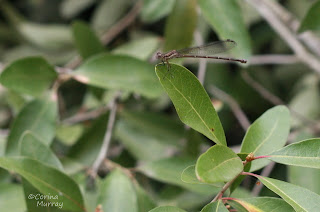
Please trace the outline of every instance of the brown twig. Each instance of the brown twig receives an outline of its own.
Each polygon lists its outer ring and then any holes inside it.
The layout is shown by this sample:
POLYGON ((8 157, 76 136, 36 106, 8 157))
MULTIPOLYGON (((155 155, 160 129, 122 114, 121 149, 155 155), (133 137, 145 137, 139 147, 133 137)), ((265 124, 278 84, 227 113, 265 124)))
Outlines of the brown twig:
POLYGON ((308 52, 305 48, 295 36, 292 32, 274 13, 266 4, 266 0, 247 0, 264 18, 270 25, 291 48, 299 59, 307 65, 316 73, 320 76, 320 63, 318 59, 312 54, 308 52))
POLYGON ((223 101, 227 103, 230 107, 235 116, 244 130, 245 131, 247 130, 250 125, 250 122, 235 99, 234 99, 229 95, 220 89, 215 86, 211 85, 210 88, 209 87, 211 93, 216 96, 223 101))
POLYGON ((99 167, 106 157, 111 139, 113 129, 115 121, 117 108, 117 100, 120 95, 120 92, 118 92, 118 94, 114 96, 115 97, 111 100, 110 107, 111 107, 107 128, 103 141, 102 146, 98 155, 92 166, 91 175, 94 179, 96 177, 99 167))
MULTIPOLYGON (((286 25, 294 32, 296 32, 297 31, 299 26, 300 26, 300 22, 285 8, 282 6, 276 1, 264 1, 264 2, 284 23, 286 25)), ((297 36, 302 40, 305 45, 314 53, 319 56, 320 56, 320 40, 318 36, 311 31, 307 31, 297 36)))

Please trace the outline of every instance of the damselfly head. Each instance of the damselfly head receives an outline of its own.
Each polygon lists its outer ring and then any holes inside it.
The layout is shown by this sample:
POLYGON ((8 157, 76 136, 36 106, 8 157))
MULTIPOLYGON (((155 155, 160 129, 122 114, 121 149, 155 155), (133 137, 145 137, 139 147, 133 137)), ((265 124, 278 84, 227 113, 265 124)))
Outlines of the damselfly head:
POLYGON ((161 59, 163 55, 161 52, 157 52, 156 54, 156 58, 159 59, 161 59))

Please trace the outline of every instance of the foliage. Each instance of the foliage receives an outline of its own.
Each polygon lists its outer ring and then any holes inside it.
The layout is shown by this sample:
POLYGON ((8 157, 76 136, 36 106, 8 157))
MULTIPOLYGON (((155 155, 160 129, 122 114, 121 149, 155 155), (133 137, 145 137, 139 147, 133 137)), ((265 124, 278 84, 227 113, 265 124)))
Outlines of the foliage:
POLYGON ((319 2, 298 4, 292 0, 285 1, 285 8, 275 1, 258 0, 180 0, 170 1, 136 0, 114 0, 14 1, 0 0, 0 98, 0 211, 82 211, 115 212, 130 211, 135 212, 232 211, 317 211, 320 207, 320 153, 319 122, 320 110, 319 61, 320 53, 310 41, 319 42, 319 2), (233 39, 239 44, 231 53, 234 57, 248 60, 248 64, 242 65, 197 62, 191 59, 175 59, 154 64, 156 51, 178 49, 205 42, 233 39), (275 163, 285 168, 270 170, 275 163), (303 18, 296 20, 292 12, 303 18), (278 55, 290 52, 291 47, 293 55, 278 55), (245 114, 255 121, 251 124, 245 114), (297 33, 306 32, 298 38, 297 33), (271 54, 265 57, 257 54, 271 54))

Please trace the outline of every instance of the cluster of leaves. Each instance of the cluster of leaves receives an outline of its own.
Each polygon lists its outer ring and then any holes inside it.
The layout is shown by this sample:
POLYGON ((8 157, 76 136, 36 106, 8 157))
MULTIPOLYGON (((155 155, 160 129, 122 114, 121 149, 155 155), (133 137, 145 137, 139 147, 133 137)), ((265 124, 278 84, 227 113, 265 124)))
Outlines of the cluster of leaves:
MULTIPOLYGON (((309 173, 318 184, 320 139, 307 139, 284 147, 288 137, 290 126, 289 110, 284 106, 277 106, 267 111, 251 125, 244 136, 239 155, 228 147, 225 131, 232 132, 230 124, 233 120, 221 113, 222 124, 205 89, 192 73, 181 65, 171 64, 169 75, 165 66, 156 65, 156 74, 148 60, 162 43, 155 34, 135 29, 129 33, 129 42, 120 45, 126 36, 122 36, 111 45, 108 51, 97 37, 104 30, 113 30, 112 26, 133 4, 128 0, 107 0, 97 2, 93 0, 65 0, 60 9, 63 18, 70 19, 80 16, 82 11, 94 9, 90 26, 81 21, 75 21, 70 25, 44 25, 24 20, 8 1, 1 1, 0 7, 15 30, 12 35, 7 25, 0 24, 0 32, 5 32, 1 38, 12 44, 22 43, 14 48, 0 47, 6 50, 0 60, 10 63, 1 71, 0 82, 7 90, 1 97, 13 115, 8 136, 0 139, 0 203, 0 210, 19 211, 94 211, 99 203, 103 212, 130 211, 134 212, 155 211, 180 211, 198 209, 205 211, 228 211, 226 205, 240 211, 269 211, 275 208, 279 211, 316 211, 320 206, 319 185, 310 187, 310 182, 295 182, 308 188, 301 187, 287 182, 251 173, 266 166, 271 160, 290 167, 292 182, 309 173), (109 113, 104 110, 106 105, 119 95, 121 103, 113 132, 113 139, 108 156, 112 161, 106 177, 95 179, 95 188, 88 186, 86 170, 90 169, 100 150, 107 128, 109 113), (252 197, 240 185, 245 175, 252 175, 280 197, 252 197), (64 118, 84 111, 100 112, 91 120, 74 122, 64 118), (83 60, 80 66, 72 70, 55 66, 67 63, 77 53, 83 60), (56 197, 43 201, 52 203, 52 207, 42 207, 38 205, 40 200, 33 197, 36 193, 56 197), (186 131, 181 123, 167 108, 171 106, 167 94, 173 103, 180 120, 192 128, 186 131), (207 139, 217 143, 208 149, 207 139), (228 187, 230 197, 221 197, 228 187), (216 201, 206 205, 217 194, 216 201), (126 167, 134 167, 135 175, 126 167), (296 166, 305 167, 302 173, 296 166), (3 169, 21 176, 11 175, 3 169), (208 150, 199 156, 203 148, 208 150), (58 206, 63 203, 62 209, 58 206)), ((160 0, 144 0, 140 16, 141 22, 151 25, 160 23, 166 18, 164 50, 184 48, 192 43, 194 31, 199 29, 205 38, 209 33, 209 29, 213 28, 220 39, 236 39, 238 46, 233 55, 243 58, 249 58, 251 54, 250 36, 242 16, 253 9, 239 7, 237 0, 160 0), (202 15, 196 14, 199 5, 202 15)), ((287 74, 276 70, 276 77, 255 73, 255 77, 264 79, 263 84, 277 92, 276 88, 267 83, 273 80, 290 84, 301 77, 299 92, 295 91, 289 106, 304 116, 313 118, 319 115, 319 95, 318 82, 312 74, 301 74, 301 69, 308 69, 304 66, 287 74), (305 101, 313 101, 306 108, 305 101)), ((269 105, 256 103, 262 99, 244 85, 243 81, 224 70, 227 66, 214 64, 207 67, 216 71, 208 74, 205 85, 216 84, 238 96, 239 103, 254 114, 260 113, 269 105)), ((318 1, 310 10, 299 30, 317 29, 313 22, 318 1)), ((261 46, 274 35, 257 30, 252 32, 263 39, 256 41, 261 46)), ((8 125, 9 119, 1 117, 1 127, 8 125)), ((254 24, 258 17, 248 17, 247 24, 254 24)), ((294 127, 303 125, 295 120, 294 127)), ((291 92, 290 85, 282 87, 291 92)))

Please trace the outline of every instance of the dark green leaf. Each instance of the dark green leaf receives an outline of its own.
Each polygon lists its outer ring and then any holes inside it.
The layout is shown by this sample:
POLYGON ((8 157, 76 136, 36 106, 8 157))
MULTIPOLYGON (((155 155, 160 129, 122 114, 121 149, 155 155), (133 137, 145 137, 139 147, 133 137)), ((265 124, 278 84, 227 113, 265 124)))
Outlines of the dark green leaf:
POLYGON ((171 99, 182 122, 203 134, 213 141, 219 144, 226 145, 226 141, 223 129, 221 123, 208 95, 199 81, 190 71, 183 67, 175 64, 171 64, 169 73, 166 66, 160 65, 156 65, 156 73, 162 85, 171 99))
POLYGON ((34 100, 27 104, 20 112, 16 118, 11 128, 7 144, 6 154, 11 156, 12 155, 18 155, 19 151, 18 147, 19 145, 19 141, 23 133, 28 130, 38 137, 37 138, 41 140, 44 144, 49 146, 55 134, 55 130, 57 114, 57 106, 55 101, 47 100, 34 100))
POLYGON ((243 164, 241 159, 229 148, 225 146, 221 145, 215 145, 209 149, 198 158, 196 165, 196 173, 197 177, 200 181, 208 183, 225 182, 232 180, 235 177, 241 172, 243 171, 243 164))
POLYGON ((174 49, 179 49, 187 47, 190 45, 193 39, 193 34, 196 27, 197 19, 197 14, 196 10, 197 6, 197 0, 176 0, 174 7, 169 16, 166 24, 165 33, 165 43, 164 50, 166 51, 174 49), (182 27, 176 27, 180 25, 182 27))
POLYGON ((98 153, 99 153, 104 136, 106 131, 108 119, 108 115, 106 113, 105 115, 101 115, 98 120, 96 120, 88 130, 83 134, 75 145, 71 148, 69 153, 69 157, 84 165, 91 166, 94 161, 96 158, 98 153))
MULTIPOLYGON (((277 106, 267 111, 252 124, 247 131, 242 143, 241 149, 241 153, 252 153, 256 156, 266 155, 284 146, 286 142, 289 133, 290 123, 290 115, 288 109, 284 106, 277 106)), ((263 167, 269 163, 269 160, 265 159, 253 160, 252 162, 250 171, 254 171, 259 169, 263 167)))
POLYGON ((86 23, 81 21, 77 21, 72 24, 73 36, 75 41, 75 45, 80 55, 85 59, 91 56, 96 54, 101 53, 104 51, 104 47, 97 36, 96 35, 86 23))
POLYGON ((72 73, 75 79, 86 84, 108 89, 117 89, 137 93, 149 98, 154 98, 158 97, 162 95, 163 91, 156 78, 151 70, 152 66, 146 62, 127 56, 110 55, 106 54, 102 54, 89 59, 74 72, 72 73))
POLYGON ((19 157, 21 158, 12 158, 0 157, 0 167, 15 172, 19 174, 24 178, 38 190, 42 193, 48 195, 57 196, 56 200, 53 198, 49 200, 55 204, 59 204, 63 203, 63 209, 73 211, 84 211, 84 206, 82 196, 78 186, 73 180, 63 173, 56 169, 45 165, 35 160, 27 158, 19 157))
POLYGON ((250 38, 248 32, 244 23, 241 11, 238 5, 238 1, 234 0, 199 0, 198 2, 202 12, 204 16, 209 23, 214 29, 221 39, 231 39, 236 41, 238 45, 234 52, 236 56, 243 58, 247 58, 251 55, 251 51, 250 38))
POLYGON ((44 91, 48 89, 53 82, 57 78, 57 74, 54 69, 51 65, 47 63, 47 61, 40 57, 27 57, 29 58, 20 59, 12 63, 4 69, 0 77, 0 83, 4 85, 4 86, 17 92, 34 96, 39 96, 44 93, 44 91))
POLYGON ((101 186, 101 192, 98 198, 98 203, 102 205, 103 212, 122 212, 127 211, 134 212, 138 212, 137 196, 131 181, 129 177, 120 170, 116 169, 110 173, 104 181, 101 186))
POLYGON ((311 7, 302 21, 298 30, 300 33, 307 30, 320 30, 320 1, 316 1, 311 7))

